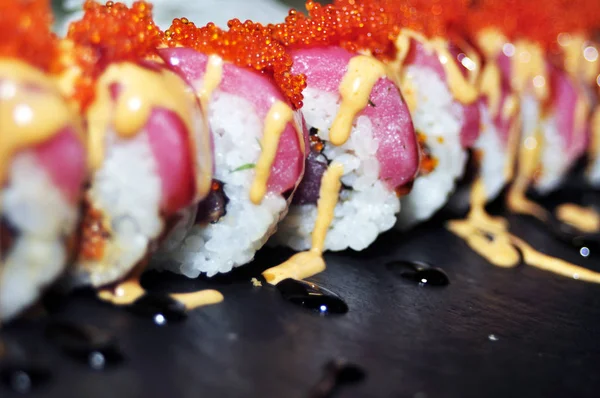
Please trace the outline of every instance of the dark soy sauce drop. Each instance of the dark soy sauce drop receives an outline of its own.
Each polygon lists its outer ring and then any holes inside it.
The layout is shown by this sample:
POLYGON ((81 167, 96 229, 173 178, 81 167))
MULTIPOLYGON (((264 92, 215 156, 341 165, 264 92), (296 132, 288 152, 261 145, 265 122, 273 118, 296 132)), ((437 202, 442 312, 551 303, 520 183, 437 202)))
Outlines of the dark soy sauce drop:
POLYGON ((445 272, 439 268, 431 266, 425 262, 404 260, 392 261, 386 265, 389 270, 403 278, 416 282, 421 286, 433 286, 437 287, 442 286, 447 286, 450 282, 449 278, 445 272))
POLYGON ((44 295, 41 300, 41 304, 46 311, 51 314, 56 313, 62 311, 66 307, 68 300, 68 295, 62 292, 54 290, 48 290, 44 295))
POLYGON ((332 292, 313 283, 288 278, 275 285, 285 299, 295 304, 322 314, 344 314, 348 312, 348 306, 339 296, 332 292))
POLYGON ((9 362, 0 366, 0 378, 4 385, 15 392, 23 394, 28 393, 47 383, 51 378, 52 374, 49 368, 43 365, 39 365, 34 363, 29 363, 25 362, 21 363, 17 362, 13 363, 9 362))
POLYGON ((53 321, 46 327, 45 334, 48 340, 59 347, 68 355, 78 360, 85 362, 92 368, 98 370, 104 369, 108 366, 117 364, 123 360, 123 355, 119 347, 115 337, 106 331, 91 325, 73 323, 64 321, 53 321))
POLYGON ((355 384, 363 381, 366 377, 366 373, 360 366, 342 361, 329 361, 324 368, 324 374, 320 381, 312 388, 308 396, 310 398, 324 398, 333 397, 337 390, 341 387, 345 385, 355 384))
POLYGON ((152 293, 146 293, 135 301, 135 302, 128 306, 128 310, 137 315, 153 319, 157 324, 162 325, 167 322, 178 322, 187 318, 187 311, 185 305, 166 294, 152 293))

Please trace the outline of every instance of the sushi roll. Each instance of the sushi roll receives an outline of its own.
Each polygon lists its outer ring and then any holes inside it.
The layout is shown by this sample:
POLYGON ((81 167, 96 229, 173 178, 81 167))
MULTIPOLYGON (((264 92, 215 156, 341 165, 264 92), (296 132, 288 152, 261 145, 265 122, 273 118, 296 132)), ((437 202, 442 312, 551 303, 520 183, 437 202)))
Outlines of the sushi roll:
POLYGON ((386 6, 394 22, 402 28, 395 36, 395 43, 398 49, 396 59, 389 64, 393 74, 408 102, 413 122, 418 135, 423 154, 422 167, 410 193, 402 199, 403 210, 398 219, 397 228, 404 230, 429 218, 445 204, 455 187, 456 180, 463 175, 468 155, 468 149, 474 146, 480 131, 480 120, 479 93, 477 82, 480 70, 479 57, 473 49, 449 31, 451 24, 463 16, 465 8, 460 1, 443 3, 438 1, 415 1, 400 5, 392 1, 375 2, 386 6))
MULTIPOLYGON (((560 184, 575 161, 587 152, 590 165, 587 171, 587 178, 593 184, 597 158, 594 146, 593 126, 594 122, 593 111, 598 102, 597 92, 598 86, 597 79, 600 73, 600 63, 597 44, 593 39, 600 25, 600 3, 590 0, 578 0, 575 6, 558 1, 547 11, 552 13, 549 22, 552 28, 549 38, 542 37, 548 42, 548 58, 551 65, 551 87, 553 100, 552 117, 554 124, 548 127, 562 130, 563 134, 558 141, 564 148, 561 160, 552 164, 556 170, 554 174, 546 173, 551 177, 546 185, 550 190, 560 184)), ((549 169, 551 155, 546 155, 544 169, 549 169)), ((547 146, 553 146, 549 136, 546 140, 547 146)), ((553 155, 557 156, 559 152, 555 150, 553 155)))
POLYGON ((289 213, 274 238, 274 242, 301 251, 343 250, 349 248, 359 251, 371 245, 380 234, 392 228, 401 209, 400 198, 409 191, 419 166, 419 149, 408 107, 394 81, 388 77, 386 65, 381 61, 393 57, 395 49, 388 36, 394 27, 388 24, 387 16, 376 7, 368 10, 361 5, 348 2, 344 6, 322 5, 309 1, 306 5, 308 15, 292 10, 284 23, 271 26, 274 37, 289 49, 293 61, 292 72, 306 75, 307 87, 303 90, 304 105, 301 110, 310 133, 311 146, 306 166, 306 173, 289 213), (335 172, 339 187, 331 189, 324 183, 330 180, 335 172))
MULTIPOLYGON (((567 39, 569 32, 577 21, 569 11, 572 7, 558 3, 540 12, 527 3, 519 4, 520 9, 515 17, 518 25, 528 22, 526 29, 518 28, 513 32, 514 54, 511 58, 510 69, 514 91, 520 96, 522 125, 521 138, 521 152, 527 152, 531 163, 525 173, 535 191, 541 195, 545 195, 559 188, 577 160, 586 153, 588 124, 591 109, 590 99, 581 77, 581 71, 579 66, 584 60, 582 42, 574 37, 567 39), (560 22, 564 20, 569 20, 567 25, 560 22), (557 38, 564 43, 559 44, 557 38)), ((529 162, 521 162, 524 166, 529 162)))
MULTIPOLYGON (((480 117, 480 134, 474 146, 477 153, 478 165, 478 180, 474 183, 480 187, 475 186, 471 199, 472 201, 481 201, 482 205, 496 198, 513 176, 515 159, 514 152, 520 130, 518 106, 519 102, 518 97, 512 90, 509 72, 510 58, 512 46, 503 34, 496 30, 487 26, 472 26, 472 39, 482 58, 482 68, 478 86, 481 98, 478 102, 480 117)), ((481 15, 473 13, 472 19, 477 22, 481 22, 481 15)))
MULTIPOLYGON (((70 67, 60 84, 78 106, 87 126, 86 134, 91 173, 84 199, 79 251, 71 275, 74 283, 101 286, 121 280, 142 262, 174 225, 190 223, 196 216, 196 204, 210 193, 213 163, 210 135, 200 106, 190 86, 156 56, 162 33, 152 20, 152 5, 137 1, 130 8, 121 3, 108 2, 105 6, 88 0, 85 4, 83 18, 70 25, 63 57, 70 67)), ((184 238, 179 234, 179 238, 171 236, 170 241, 184 238)))
POLYGON ((1 0, 0 5, 0 28, 2 38, 0 45, 0 321, 9 320, 34 302, 40 295, 42 290, 62 274, 71 255, 72 240, 78 217, 78 203, 86 172, 86 156, 80 120, 75 110, 70 107, 53 81, 51 74, 55 69, 58 52, 58 39, 49 31, 52 20, 49 2, 44 0, 26 1, 1 0))
POLYGON ((189 232, 182 243, 158 254, 153 261, 155 267, 169 270, 195 278, 201 273, 211 276, 250 262, 256 251, 262 247, 275 230, 279 221, 287 214, 288 205, 303 175, 307 144, 307 136, 298 109, 302 104, 302 90, 305 86, 304 76, 294 73, 290 68, 292 61, 284 48, 273 40, 265 27, 251 22, 229 21, 229 30, 223 30, 210 23, 202 28, 185 19, 174 19, 172 26, 165 33, 165 47, 159 51, 165 61, 192 85, 202 103, 213 136, 215 155, 215 172, 211 192, 206 200, 199 205, 194 227, 189 232))

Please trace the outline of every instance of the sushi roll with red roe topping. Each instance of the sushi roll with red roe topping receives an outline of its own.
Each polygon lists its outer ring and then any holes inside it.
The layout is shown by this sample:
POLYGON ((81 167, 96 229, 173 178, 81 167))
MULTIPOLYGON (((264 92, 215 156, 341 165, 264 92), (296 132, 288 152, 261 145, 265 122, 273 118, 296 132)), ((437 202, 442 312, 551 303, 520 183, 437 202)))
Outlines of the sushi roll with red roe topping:
POLYGON ((0 146, 0 321, 8 320, 33 303, 44 288, 54 281, 64 270, 70 256, 71 240, 75 231, 80 195, 86 172, 85 143, 78 115, 68 104, 53 81, 52 74, 55 70, 58 51, 58 40, 50 31, 52 19, 49 1, 0 0, 0 146))
MULTIPOLYGON (((479 92, 476 85, 480 69, 477 53, 459 36, 454 34, 450 28, 464 18, 465 8, 461 1, 413 0, 400 3, 395 1, 376 0, 356 3, 375 5, 384 9, 389 18, 389 23, 398 27, 391 35, 397 49, 395 58, 389 62, 390 73, 395 79, 408 103, 413 121, 422 148, 423 164, 410 194, 402 199, 403 210, 400 214, 397 228, 406 229, 429 218, 444 205, 455 188, 456 180, 463 175, 469 149, 473 147, 480 133, 479 92)), ((339 0, 335 4, 353 3, 353 1, 339 0)))
POLYGON ((172 25, 165 33, 165 47, 159 51, 164 60, 192 85, 202 103, 213 135, 215 151, 215 173, 211 194, 199 207, 195 225, 188 234, 183 243, 156 259, 156 266, 194 277, 202 273, 212 276, 249 262, 275 230, 279 221, 287 212, 288 205, 303 175, 308 137, 297 109, 302 105, 302 91, 305 86, 305 77, 291 70, 292 60, 284 48, 272 39, 267 29, 260 24, 231 20, 226 31, 211 24, 199 28, 185 18, 174 20, 172 25))
POLYGON ((400 200, 410 189, 419 166, 419 148, 408 107, 395 83, 388 77, 384 60, 392 58, 396 51, 390 36, 394 26, 389 24, 389 17, 376 7, 367 10, 351 1, 343 6, 323 5, 307 2, 307 16, 296 10, 291 10, 284 23, 270 26, 274 37, 288 48, 293 61, 292 72, 306 74, 307 86, 303 91, 304 103, 302 111, 311 135, 311 146, 305 176, 289 214, 284 220, 275 238, 277 243, 299 250, 343 250, 349 248, 359 251, 371 245, 380 234, 392 228, 401 209, 400 200), (326 184, 334 171, 342 189, 333 192, 326 184), (334 206, 327 215, 325 203, 330 199, 334 206), (324 227, 323 220, 329 221, 329 225, 324 227))
POLYGON ((71 69, 63 76, 62 87, 78 105, 87 127, 86 136, 92 173, 85 196, 79 251, 73 273, 76 283, 99 286, 118 281, 132 271, 174 224, 189 222, 195 218, 197 202, 209 195, 213 168, 210 134, 200 106, 190 86, 159 59, 156 48, 160 45, 162 34, 152 20, 152 5, 136 1, 130 8, 121 3, 108 2, 105 6, 88 0, 85 4, 83 18, 70 25, 63 57, 71 69))
POLYGON ((493 21, 501 22, 501 17, 497 10, 479 5, 471 5, 466 16, 465 23, 461 25, 461 30, 477 49, 481 57, 482 63, 481 72, 478 84, 481 97, 479 103, 479 107, 481 119, 480 128, 480 135, 475 145, 477 151, 479 167, 479 178, 482 185, 479 193, 482 204, 497 197, 503 188, 510 180, 514 174, 515 150, 520 134, 519 98, 512 86, 512 78, 510 74, 510 58, 513 54, 514 46, 500 30, 493 21))
MULTIPOLYGON (((539 194, 547 194, 559 188, 577 160, 586 153, 588 124, 591 108, 590 99, 582 78, 586 62, 584 52, 587 33, 585 30, 585 14, 578 14, 582 12, 596 14, 600 11, 600 5, 596 3, 595 10, 555 0, 551 0, 543 10, 538 10, 528 3, 520 4, 516 16, 519 25, 529 21, 525 29, 518 29, 514 35, 516 54, 511 64, 513 77, 526 76, 532 83, 515 88, 521 90, 522 96, 528 99, 532 109, 536 104, 539 109, 538 135, 534 135, 529 129, 523 129, 522 140, 536 140, 539 159, 539 168, 533 177, 532 186, 539 194), (531 61, 536 62, 536 50, 542 52, 543 60, 539 60, 540 67, 531 69, 525 61, 528 54, 534 54, 531 61), (530 101, 532 92, 537 101, 530 101), (540 97, 539 93, 545 93, 546 97, 540 97)), ((529 115, 522 113, 524 123, 529 115)))

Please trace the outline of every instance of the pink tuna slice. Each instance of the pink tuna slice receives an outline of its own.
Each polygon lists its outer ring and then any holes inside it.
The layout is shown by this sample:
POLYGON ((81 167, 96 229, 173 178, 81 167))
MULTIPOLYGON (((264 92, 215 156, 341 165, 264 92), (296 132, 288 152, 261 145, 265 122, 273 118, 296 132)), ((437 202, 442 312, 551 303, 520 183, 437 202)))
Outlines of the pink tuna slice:
POLYGON ((578 129, 576 127, 576 109, 580 94, 572 81, 566 72, 562 71, 555 67, 549 66, 552 94, 551 102, 552 110, 557 123, 558 130, 564 144, 564 154, 570 163, 582 156, 586 149, 586 123, 578 129))
POLYGON ((78 138, 73 127, 67 126, 51 139, 35 147, 34 153, 42 166, 46 171, 54 183, 72 203, 76 203, 79 197, 86 173, 86 154, 82 140, 78 138))
MULTIPOLYGON (((277 101, 287 102, 275 84, 265 75, 228 63, 224 63, 222 77, 218 90, 230 94, 242 97, 252 104, 259 119, 264 120, 272 105, 277 101)), ((305 154, 302 150, 295 127, 292 123, 288 123, 280 138, 279 144, 267 185, 268 191, 279 194, 283 193, 295 187, 303 174, 305 154)), ((204 54, 189 48, 168 48, 160 50, 160 54, 167 63, 196 89, 206 72, 208 56, 204 54)), ((305 131, 304 138, 307 149, 308 145, 305 131)))
MULTIPOLYGON (((193 201, 195 194, 195 184, 194 167, 189 146, 189 140, 190 132, 187 131, 187 127, 175 112, 161 107, 153 108, 144 128, 147 133, 150 145, 156 161, 161 182, 161 209, 168 215, 173 214, 187 206, 193 201)), ((117 101, 120 91, 120 85, 116 83, 109 87, 113 101, 117 101)), ((160 71, 161 65, 151 62, 144 62, 139 65, 155 71, 160 71)), ((200 107, 200 103, 196 102, 196 106, 200 107)))
MULTIPOLYGON (((368 106, 356 116, 366 115, 374 126, 374 134, 379 143, 376 155, 381 167, 379 178, 392 190, 413 180, 418 170, 419 164, 419 152, 414 129, 408 108, 399 91, 392 81, 386 78, 381 78, 376 83, 371 91, 370 100, 376 106, 368 106)), ((292 52, 294 64, 292 69, 294 73, 302 73, 306 75, 308 87, 314 88, 332 93, 339 94, 339 86, 347 70, 349 61, 356 55, 338 47, 317 47, 306 49, 300 49, 292 52)))
POLYGON ((174 112, 165 109, 154 108, 145 126, 148 135, 151 148, 156 160, 161 181, 162 193, 161 208, 168 214, 173 214, 191 203, 195 195, 195 184, 193 163, 189 146, 189 137, 186 126, 174 112))
MULTIPOLYGON (((439 76, 442 81, 447 82, 447 77, 443 66, 435 52, 428 52, 422 44, 415 40, 411 40, 411 47, 406 57, 404 65, 415 65, 428 68, 432 70, 439 76)), ((456 102, 460 107, 463 114, 463 123, 460 134, 462 147, 469 148, 474 144, 478 137, 480 132, 480 119, 479 108, 476 101, 471 104, 463 104, 457 101, 456 102)), ((464 76, 467 77, 468 71, 457 58, 463 54, 457 45, 449 44, 448 49, 453 58, 447 62, 455 62, 464 76)))

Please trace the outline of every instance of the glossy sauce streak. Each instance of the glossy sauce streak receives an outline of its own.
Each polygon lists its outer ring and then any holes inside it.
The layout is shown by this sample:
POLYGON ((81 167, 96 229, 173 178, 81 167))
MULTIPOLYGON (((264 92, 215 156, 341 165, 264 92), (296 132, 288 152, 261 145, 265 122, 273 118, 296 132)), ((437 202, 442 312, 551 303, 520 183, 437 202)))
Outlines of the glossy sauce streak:
POLYGON ((288 277, 275 285, 284 299, 298 305, 323 315, 334 314, 344 314, 348 312, 348 306, 339 296, 332 292, 313 283, 289 278, 288 277))
POLYGON ((176 114, 185 125, 189 138, 189 144, 194 164, 200 171, 196 173, 198 196, 203 198, 210 190, 212 162, 210 143, 210 137, 204 137, 199 143, 195 133, 198 124, 194 117, 194 108, 197 103, 193 94, 184 81, 168 69, 153 70, 131 63, 119 63, 110 65, 96 82, 96 96, 86 113, 88 124, 88 142, 90 166, 95 170, 103 163, 106 134, 113 129, 116 134, 125 139, 133 137, 142 132, 154 108, 163 108, 176 114), (119 89, 118 98, 114 101, 111 90, 116 84, 119 89), (202 145, 204 156, 199 159, 197 152, 198 145, 202 145))
POLYGON ((373 57, 361 55, 357 55, 350 60, 347 67, 347 71, 340 84, 339 91, 342 99, 339 109, 330 129, 330 141, 333 145, 340 146, 344 144, 349 138, 354 120, 357 114, 367 107, 370 97, 371 91, 378 80, 386 76, 386 70, 384 65, 373 57))
POLYGON ((559 43, 563 50, 564 56, 565 57, 564 62, 565 69, 573 79, 582 79, 587 84, 594 85, 597 77, 600 73, 600 60, 598 56, 591 60, 585 58, 584 53, 585 48, 589 46, 593 47, 594 45, 586 39, 583 35, 571 33, 560 38, 559 43))
POLYGON ((428 286, 437 287, 449 285, 450 281, 448 276, 442 269, 430 266, 429 264, 423 262, 417 261, 400 260, 391 262, 385 265, 387 268, 401 277, 419 284, 419 286, 428 286))
POLYGON ((544 141, 543 136, 538 130, 532 134, 525 133, 526 137, 520 145, 518 157, 518 168, 516 177, 507 195, 507 203, 509 210, 519 213, 530 215, 542 221, 547 221, 548 215, 545 209, 536 203, 530 200, 526 196, 526 192, 537 169, 540 161, 542 146, 544 141))
MULTIPOLYGON (((141 302, 142 306, 154 302, 153 306, 157 306, 156 302, 161 300, 154 300, 158 294, 151 293, 147 293, 140 283, 140 278, 143 271, 144 267, 137 267, 126 280, 120 283, 115 288, 108 288, 100 289, 97 294, 99 299, 120 306, 124 306, 135 305, 138 300, 143 299, 141 302)), ((184 310, 192 310, 198 307, 220 303, 224 300, 223 296, 219 291, 207 289, 191 293, 186 293, 170 294, 165 297, 170 300, 179 302, 184 310)), ((141 310, 136 313, 144 312, 141 310)))
POLYGON ((490 61, 484 68, 481 75, 480 89, 481 93, 487 100, 487 104, 491 117, 493 118, 497 116, 500 109, 501 93, 500 82, 500 71, 496 63, 490 61))
POLYGON ((479 72, 479 68, 477 64, 478 57, 474 53, 468 55, 475 65, 473 69, 468 69, 468 77, 466 78, 462 73, 452 54, 448 51, 448 44, 446 40, 441 38, 436 38, 429 40, 424 36, 416 32, 409 29, 403 29, 396 40, 397 55, 396 60, 392 62, 391 66, 395 73, 398 85, 404 88, 404 80, 402 71, 404 63, 410 49, 411 40, 415 40, 422 44, 427 51, 435 51, 436 54, 445 71, 447 82, 450 91, 456 100, 464 104, 469 104, 474 102, 478 98, 479 94, 476 84, 477 76, 479 72))
MULTIPOLYGON (((509 268, 517 266, 522 262, 528 265, 563 276, 594 283, 600 283, 600 273, 595 272, 560 259, 538 252, 523 240, 509 233, 507 221, 501 218, 495 219, 490 217, 484 210, 485 198, 483 184, 479 181, 479 187, 472 190, 472 208, 466 220, 450 221, 447 226, 450 231, 461 238, 476 252, 493 265, 509 268)), ((524 171, 519 167, 519 175, 524 171)), ((518 193, 524 197, 524 192, 518 193)))
POLYGON ((103 369, 108 366, 117 364, 123 360, 123 355, 119 347, 115 337, 106 331, 91 325, 73 323, 64 321, 53 321, 46 328, 45 335, 48 340, 59 347, 64 352, 68 355, 78 360, 86 362, 93 369, 98 370, 103 369))
POLYGON ((2 122, 0 138, 0 186, 4 183, 8 175, 10 159, 15 152, 40 144, 51 139, 65 127, 78 120, 76 114, 66 103, 54 82, 41 71, 17 60, 1 60, 0 65, 0 118, 2 122), (24 86, 34 87, 40 90, 25 89, 24 86))
MULTIPOLYGON (((476 40, 479 47, 482 51, 486 60, 486 63, 481 73, 479 85, 480 93, 487 98, 487 104, 492 118, 496 117, 500 111, 501 95, 501 74, 500 69, 497 63, 497 59, 501 52, 504 44, 508 42, 505 36, 495 29, 484 29, 477 35, 476 40)), ((517 108, 513 101, 515 100, 506 100, 504 106, 510 106, 514 104, 514 109, 506 110, 502 109, 504 118, 507 119, 513 115, 517 108)))
POLYGON ((338 200, 341 187, 341 178, 344 172, 343 165, 334 161, 328 168, 322 177, 321 184, 317 206, 317 216, 312 234, 311 250, 297 253, 285 262, 279 265, 266 270, 262 274, 268 283, 275 285, 287 278, 298 279, 303 279, 314 275, 323 271, 326 266, 322 256, 326 236, 330 225, 334 216, 334 211, 338 200))
POLYGON ((524 40, 515 41, 515 54, 511 57, 512 81, 511 83, 514 90, 520 94, 531 88, 538 99, 543 102, 549 97, 549 82, 545 59, 543 50, 537 44, 524 40), (538 84, 534 84, 536 77, 538 80, 538 84))
POLYGON ((208 113, 210 101, 214 90, 218 88, 222 80, 223 70, 223 61, 219 56, 211 55, 208 58, 207 66, 200 89, 197 94, 201 102, 205 115, 208 120, 208 113))
MULTIPOLYGON (((211 137, 211 133, 209 125, 209 106, 213 91, 218 87, 222 79, 223 69, 223 60, 219 57, 215 55, 211 55, 208 59, 206 70, 200 90, 196 94, 201 104, 204 117, 203 122, 205 123, 206 135, 204 133, 201 141, 202 149, 201 153, 207 154, 197 161, 201 164, 201 171, 206 171, 204 174, 208 176, 212 176, 213 164, 213 150, 211 137)), ((198 182, 199 186, 198 193, 203 197, 210 192, 211 183, 211 179, 207 177, 198 182)))
POLYGON ((583 207, 570 203, 566 203, 557 207, 555 214, 557 219, 565 223, 575 227, 581 231, 588 233, 600 232, 600 215, 593 208, 587 207, 583 207))
MULTIPOLYGON (((250 200, 257 205, 261 203, 267 191, 267 183, 270 176, 271 168, 276 156, 279 145, 280 138, 289 122, 294 122, 294 113, 290 106, 281 101, 276 101, 271 107, 268 112, 264 122, 264 130, 261 142, 261 153, 255 167, 255 176, 250 191, 250 200)), ((303 142, 302 132, 299 130, 299 140, 303 142)), ((300 128, 294 124, 297 132, 300 128)))

